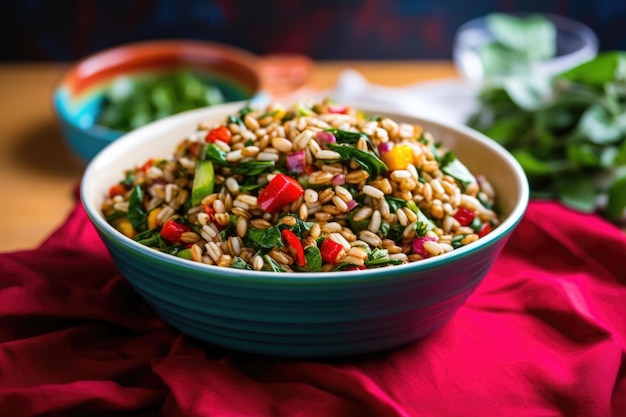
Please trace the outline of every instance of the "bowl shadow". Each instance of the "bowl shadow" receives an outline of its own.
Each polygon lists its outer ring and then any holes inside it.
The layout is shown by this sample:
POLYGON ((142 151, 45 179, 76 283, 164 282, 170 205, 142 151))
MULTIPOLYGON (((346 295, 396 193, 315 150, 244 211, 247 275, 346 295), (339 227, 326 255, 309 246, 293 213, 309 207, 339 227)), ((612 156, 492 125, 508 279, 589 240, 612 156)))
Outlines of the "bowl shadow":
POLYGON ((60 178, 80 178, 87 164, 70 150, 56 123, 46 121, 45 122, 35 123, 16 140, 14 145, 10 150, 10 157, 26 170, 60 178))

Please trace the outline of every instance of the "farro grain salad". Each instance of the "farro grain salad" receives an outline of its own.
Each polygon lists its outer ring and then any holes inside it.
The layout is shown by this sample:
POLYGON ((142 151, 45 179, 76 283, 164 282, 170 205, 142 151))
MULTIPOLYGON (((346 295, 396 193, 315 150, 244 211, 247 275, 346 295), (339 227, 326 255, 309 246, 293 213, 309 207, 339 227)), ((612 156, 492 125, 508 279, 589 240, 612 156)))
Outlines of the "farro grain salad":
POLYGON ((172 156, 152 159, 127 171, 119 183, 112 186, 101 208, 108 222, 125 235, 149 247, 180 257, 221 267, 280 272, 322 272, 376 268, 413 262, 440 255, 476 241, 498 225, 499 219, 493 208, 495 194, 486 179, 474 175, 448 150, 420 126, 395 121, 389 118, 366 114, 351 107, 339 105, 327 99, 284 107, 276 103, 261 109, 243 108, 220 123, 199 125, 197 131, 181 141, 172 156))

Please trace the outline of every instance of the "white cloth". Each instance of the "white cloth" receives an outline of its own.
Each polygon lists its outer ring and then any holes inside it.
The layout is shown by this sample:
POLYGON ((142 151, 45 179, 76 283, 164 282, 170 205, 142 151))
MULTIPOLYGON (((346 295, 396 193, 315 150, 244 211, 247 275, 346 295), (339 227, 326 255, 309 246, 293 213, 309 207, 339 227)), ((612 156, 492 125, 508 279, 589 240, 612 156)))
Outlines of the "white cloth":
POLYGON ((340 74, 336 86, 328 93, 335 101, 356 107, 361 106, 368 106, 383 107, 411 115, 455 123, 464 124, 473 111, 477 108, 476 96, 478 92, 478 88, 460 79, 444 79, 418 83, 401 87, 394 88, 370 83, 358 72, 352 69, 346 69, 340 74))

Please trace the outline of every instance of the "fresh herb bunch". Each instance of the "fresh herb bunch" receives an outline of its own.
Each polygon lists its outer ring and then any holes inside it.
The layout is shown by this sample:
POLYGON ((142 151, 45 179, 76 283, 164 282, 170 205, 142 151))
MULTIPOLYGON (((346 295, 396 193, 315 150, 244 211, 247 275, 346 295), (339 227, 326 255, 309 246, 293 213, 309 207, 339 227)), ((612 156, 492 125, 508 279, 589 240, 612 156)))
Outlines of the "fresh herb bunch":
POLYGON ((626 205, 626 51, 603 52, 595 58, 554 77, 526 76, 509 77, 496 84, 486 85, 479 95, 479 109, 468 119, 468 125, 484 133, 507 148, 521 164, 528 177, 533 197, 556 198, 568 206, 583 212, 601 211, 608 219, 616 220, 623 216, 626 205))

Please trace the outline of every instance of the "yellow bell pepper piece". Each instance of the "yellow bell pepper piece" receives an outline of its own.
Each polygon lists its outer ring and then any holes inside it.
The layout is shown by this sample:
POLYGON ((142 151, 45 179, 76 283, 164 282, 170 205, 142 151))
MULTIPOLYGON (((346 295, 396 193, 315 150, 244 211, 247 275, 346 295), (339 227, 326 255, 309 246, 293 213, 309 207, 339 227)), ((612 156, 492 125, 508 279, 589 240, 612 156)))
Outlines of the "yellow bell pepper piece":
POLYGON ((272 116, 274 120, 280 120, 286 115, 286 111, 283 109, 278 109, 273 112, 272 116))
POLYGON ((155 208, 148 213, 147 220, 147 226, 149 230, 155 229, 159 226, 157 218, 158 215, 162 209, 160 208, 155 208))
POLYGON ((407 168, 413 161, 413 150, 410 146, 406 145, 396 145, 389 151, 381 156, 383 161, 389 170, 403 170, 407 168))
POLYGON ((130 222, 129 219, 124 217, 125 218, 121 218, 117 219, 113 222, 113 226, 119 231, 126 236, 130 238, 132 238, 135 236, 136 232, 130 222))

